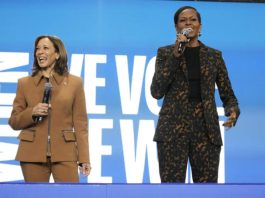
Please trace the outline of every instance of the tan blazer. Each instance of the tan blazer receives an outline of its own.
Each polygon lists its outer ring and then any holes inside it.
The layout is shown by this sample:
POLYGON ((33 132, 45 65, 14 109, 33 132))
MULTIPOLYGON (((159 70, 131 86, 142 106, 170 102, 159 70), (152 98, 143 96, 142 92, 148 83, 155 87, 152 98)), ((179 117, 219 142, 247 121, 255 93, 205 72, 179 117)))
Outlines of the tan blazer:
POLYGON ((49 81, 53 84, 50 102, 51 106, 50 115, 50 119, 48 117, 44 118, 42 122, 38 123, 34 123, 32 116, 33 107, 42 101, 45 81, 40 73, 33 77, 31 76, 25 77, 18 80, 17 92, 13 104, 13 109, 9 121, 9 125, 15 130, 22 130, 19 136, 20 142, 16 157, 16 160, 30 162, 45 162, 47 157, 48 141, 48 120, 50 120, 50 131, 51 141, 50 146, 52 162, 63 161, 77 161, 80 163, 89 163, 88 132, 88 121, 86 109, 84 89, 83 90, 82 78, 68 74, 62 76, 55 73, 49 81))

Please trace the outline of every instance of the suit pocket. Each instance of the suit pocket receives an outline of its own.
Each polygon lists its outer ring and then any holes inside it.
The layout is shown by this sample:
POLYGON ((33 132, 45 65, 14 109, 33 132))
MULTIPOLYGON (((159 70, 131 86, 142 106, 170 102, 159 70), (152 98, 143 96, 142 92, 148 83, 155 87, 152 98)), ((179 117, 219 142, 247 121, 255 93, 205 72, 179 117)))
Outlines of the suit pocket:
POLYGON ((21 131, 18 137, 18 139, 21 139, 19 140, 24 141, 33 142, 35 137, 35 131, 31 130, 24 130, 22 131, 21 131))
POLYGON ((74 132, 72 131, 68 131, 64 130, 62 131, 65 142, 76 142, 76 137, 74 132))

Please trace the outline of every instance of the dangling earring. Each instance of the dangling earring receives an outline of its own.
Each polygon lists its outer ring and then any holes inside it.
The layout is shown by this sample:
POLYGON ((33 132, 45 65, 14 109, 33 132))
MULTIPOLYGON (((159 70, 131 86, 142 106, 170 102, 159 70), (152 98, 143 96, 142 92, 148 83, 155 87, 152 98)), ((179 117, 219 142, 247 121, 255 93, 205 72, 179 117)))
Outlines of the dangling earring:
POLYGON ((198 37, 200 37, 202 35, 200 31, 198 33, 198 37))

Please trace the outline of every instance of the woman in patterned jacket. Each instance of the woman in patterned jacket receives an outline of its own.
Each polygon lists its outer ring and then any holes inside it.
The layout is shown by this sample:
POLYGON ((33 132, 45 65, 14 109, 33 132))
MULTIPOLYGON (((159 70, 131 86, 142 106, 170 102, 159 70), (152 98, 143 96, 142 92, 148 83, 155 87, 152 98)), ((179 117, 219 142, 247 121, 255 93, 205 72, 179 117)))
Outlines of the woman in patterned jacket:
POLYGON ((198 40, 201 29, 201 17, 199 12, 194 7, 186 6, 177 10, 174 16, 175 27, 177 34, 177 39, 175 44, 158 48, 156 60, 155 71, 151 86, 151 93, 154 98, 159 99, 164 98, 160 112, 154 139, 157 143, 160 175, 162 182, 185 182, 186 170, 188 159, 191 165, 193 182, 217 182, 218 178, 218 172, 219 160, 222 142, 217 111, 215 100, 215 85, 217 85, 220 97, 228 120, 224 125, 228 127, 234 126, 240 113, 236 96, 234 94, 224 61, 221 52, 215 49, 208 47, 198 40))

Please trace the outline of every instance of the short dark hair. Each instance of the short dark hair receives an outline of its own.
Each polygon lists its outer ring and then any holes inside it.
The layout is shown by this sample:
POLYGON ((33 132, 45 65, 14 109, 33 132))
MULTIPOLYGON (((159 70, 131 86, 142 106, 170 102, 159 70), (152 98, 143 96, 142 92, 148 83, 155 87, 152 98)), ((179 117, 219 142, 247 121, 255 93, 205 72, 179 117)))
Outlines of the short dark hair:
POLYGON ((37 60, 36 55, 36 48, 38 44, 39 41, 44 38, 48 38, 52 43, 54 47, 56 52, 59 54, 59 58, 56 62, 54 67, 54 71, 59 74, 62 75, 65 73, 68 73, 68 69, 67 62, 68 61, 67 54, 65 47, 63 43, 60 38, 56 36, 46 35, 42 35, 38 37, 37 37, 35 41, 34 52, 34 61, 32 71, 32 76, 35 76, 41 68, 40 67, 37 60))
POLYGON ((180 8, 176 11, 176 12, 174 16, 174 23, 177 24, 179 16, 181 12, 187 9, 191 9, 195 11, 197 15, 199 22, 200 24, 201 22, 201 17, 199 12, 198 12, 196 8, 189 6, 184 6, 180 8))

